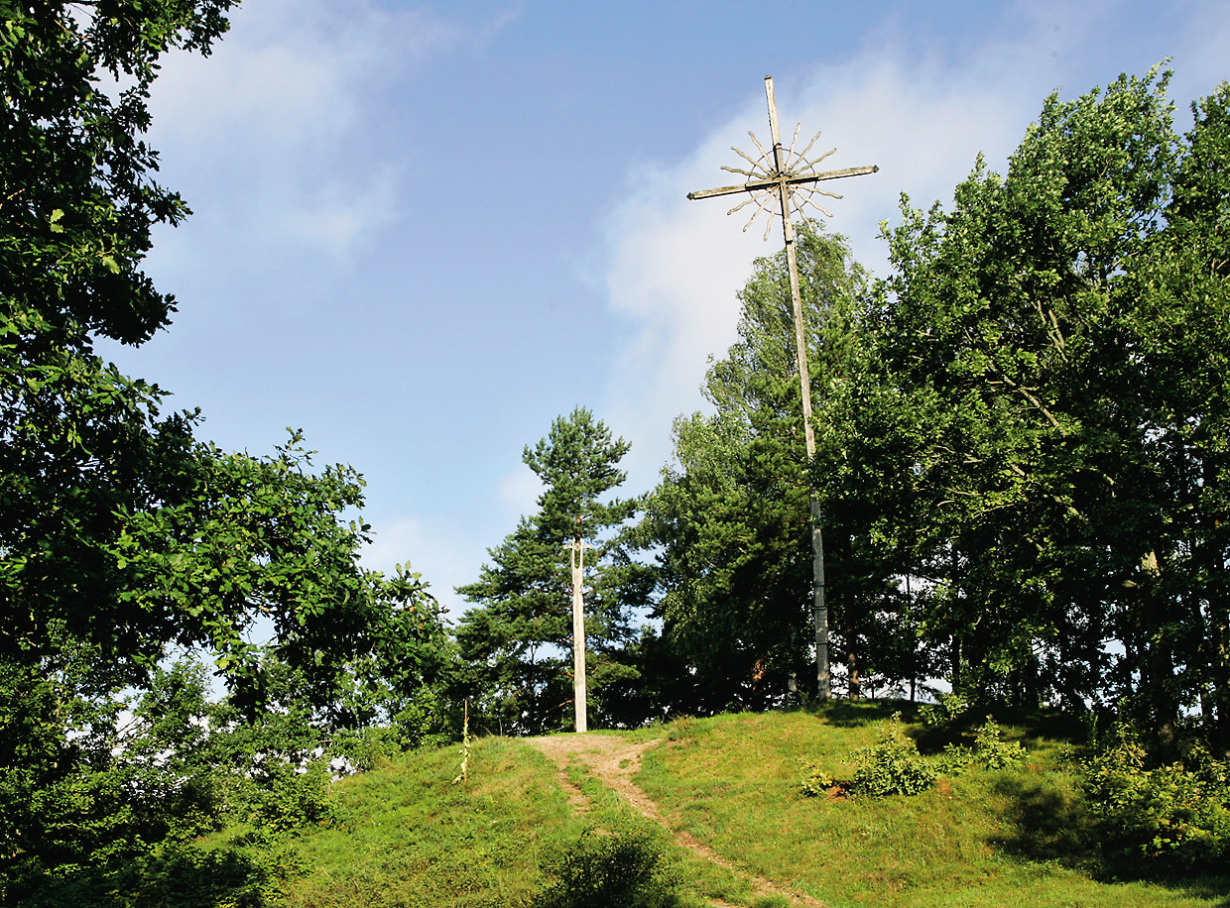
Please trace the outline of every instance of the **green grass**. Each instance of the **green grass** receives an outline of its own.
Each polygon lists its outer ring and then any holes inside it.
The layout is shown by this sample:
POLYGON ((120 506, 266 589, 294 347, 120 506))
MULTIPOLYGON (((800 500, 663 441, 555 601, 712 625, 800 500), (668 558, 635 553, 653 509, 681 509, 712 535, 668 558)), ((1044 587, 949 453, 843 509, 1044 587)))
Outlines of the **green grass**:
POLYGON ((582 768, 578 766, 571 770, 570 779, 581 788, 591 804, 590 822, 598 828, 623 830, 628 829, 648 830, 660 838, 674 876, 679 880, 679 896, 684 906, 702 906, 710 904, 707 899, 714 898, 740 905, 752 905, 752 893, 747 879, 672 844, 666 833, 658 824, 650 823, 633 810, 624 799, 593 778, 582 768))
POLYGON ((670 745, 647 752, 639 783, 673 821, 732 860, 769 879, 788 882, 834 906, 876 906, 880 908, 991 908, 996 905, 1017 908, 1144 908, 1148 906, 1230 906, 1230 877, 1169 884, 1105 883, 1093 880, 1079 847, 1084 818, 1074 791, 1074 779, 1058 759, 1060 750, 1053 741, 1034 740, 1026 766, 1020 771, 974 772, 941 782, 920 796, 882 799, 799 797, 804 762, 815 760, 838 781, 852 777, 852 752, 876 739, 884 726, 883 709, 872 705, 862 713, 846 704, 829 717, 798 713, 725 716, 676 724, 670 745))
POLYGON ((285 904, 305 908, 356 906, 513 906, 526 903, 545 883, 541 867, 580 833, 583 825, 573 815, 547 761, 523 743, 495 738, 478 741, 473 747, 468 781, 452 784, 457 772, 457 755, 453 748, 413 756, 366 775, 337 784, 340 823, 302 838, 297 851, 307 873, 290 884, 285 904))
MULTIPOLYGON (((685 830, 746 871, 810 894, 836 908, 1147 908, 1230 908, 1230 877, 1151 883, 1095 880, 1083 834, 1087 825, 1060 742, 1031 720, 1007 728, 1030 748, 1025 768, 942 778, 934 788, 914 798, 802 798, 800 788, 807 762, 816 761, 838 781, 853 776, 852 752, 877 740, 894 706, 841 704, 819 715, 797 712, 680 720, 660 728, 628 734, 638 741, 651 734, 665 742, 647 752, 637 782, 655 800, 673 828, 685 830)), ((655 836, 684 908, 697 908, 713 898, 744 906, 777 904, 754 895, 749 880, 684 851, 576 764, 569 773, 594 804, 587 818, 574 815, 547 759, 520 741, 490 738, 473 743, 469 781, 451 785, 460 761, 456 747, 412 754, 363 776, 335 784, 336 822, 298 834, 273 849, 256 842, 244 847, 242 829, 217 836, 201 846, 263 856, 264 866, 274 865, 264 899, 243 903, 293 908, 449 906, 526 906, 551 882, 546 868, 578 840, 588 826, 655 836)), ((947 739, 907 725, 928 753, 940 750, 947 739)))

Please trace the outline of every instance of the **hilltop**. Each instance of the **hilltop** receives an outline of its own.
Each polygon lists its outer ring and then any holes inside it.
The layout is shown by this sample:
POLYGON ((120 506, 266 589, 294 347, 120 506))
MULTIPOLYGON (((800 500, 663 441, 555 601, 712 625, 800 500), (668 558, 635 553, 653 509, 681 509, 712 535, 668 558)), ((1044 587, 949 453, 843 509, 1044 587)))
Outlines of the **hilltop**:
MULTIPOLYGON (((897 704, 835 707, 822 715, 794 712, 687 718, 646 729, 526 739, 480 738, 469 747, 466 778, 458 779, 462 755, 455 746, 421 751, 332 786, 333 821, 273 843, 234 828, 200 844, 205 854, 246 853, 263 873, 262 885, 237 892, 233 904, 307 906, 481 906, 593 904, 558 882, 602 871, 604 857, 638 866, 653 882, 632 905, 831 906, 1013 908, 1230 907, 1230 876, 1128 882, 1098 878, 1089 848, 1094 821, 1083 808, 1076 782, 1076 748, 1059 717, 1027 717, 1005 727, 1006 738, 1025 747, 1017 768, 944 773, 920 795, 873 798, 850 793, 856 751, 883 737, 897 704), (819 770, 833 782, 815 798, 802 795, 803 781, 819 770), (554 902, 543 897, 555 880, 554 902)), ((900 723, 938 767, 945 739, 958 734, 900 723)))

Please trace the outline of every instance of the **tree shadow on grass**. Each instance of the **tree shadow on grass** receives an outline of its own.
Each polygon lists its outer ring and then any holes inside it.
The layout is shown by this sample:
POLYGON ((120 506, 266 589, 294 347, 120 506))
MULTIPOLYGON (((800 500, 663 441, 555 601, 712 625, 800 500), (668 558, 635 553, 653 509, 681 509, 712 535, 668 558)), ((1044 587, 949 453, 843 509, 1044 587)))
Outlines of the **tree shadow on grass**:
POLYGON ((900 700, 862 700, 856 701, 834 700, 819 706, 812 707, 807 710, 817 717, 836 727, 843 728, 861 727, 872 723, 889 719, 899 712, 905 721, 912 721, 918 709, 918 704, 900 700))
POLYGON ((1018 741, 1028 749, 1035 749, 1041 741, 1074 745, 1081 745, 1087 737, 1087 727, 1082 717, 1055 711, 1028 710, 998 707, 974 707, 958 718, 916 727, 906 732, 914 739, 923 754, 940 754, 948 745, 973 746, 979 728, 991 717, 1004 728, 1015 730, 1009 737, 1018 741))
MULTIPOLYGON (((1051 781, 1026 782, 1015 776, 1003 776, 992 785, 996 793, 1007 798, 1010 806, 1006 815, 1011 824, 1011 832, 991 839, 991 844, 1006 854, 1025 861, 1054 863, 1083 872, 1102 883, 1119 881, 1104 872, 1098 860, 1097 832, 1094 820, 1076 795, 1051 781)), ((1216 908, 1230 908, 1230 875, 1179 876, 1150 874, 1143 871, 1132 879, 1171 889, 1188 897, 1207 901, 1216 908)))
POLYGON ((238 908, 266 908, 270 879, 270 872, 244 853, 231 849, 204 851, 189 847, 165 848, 158 853, 112 862, 104 867, 84 867, 71 873, 60 872, 22 881, 25 897, 18 893, 16 903, 23 908, 81 908, 85 906, 137 908, 216 908, 223 905, 238 908))
POLYGON ((1048 780, 1026 782, 1016 775, 1000 777, 992 786, 996 793, 1008 799, 1009 806, 1006 817, 1011 824, 1011 832, 991 840, 992 844, 1005 853, 1032 861, 1057 862, 1069 867, 1093 870, 1096 844, 1092 819, 1078 798, 1071 792, 1048 780))

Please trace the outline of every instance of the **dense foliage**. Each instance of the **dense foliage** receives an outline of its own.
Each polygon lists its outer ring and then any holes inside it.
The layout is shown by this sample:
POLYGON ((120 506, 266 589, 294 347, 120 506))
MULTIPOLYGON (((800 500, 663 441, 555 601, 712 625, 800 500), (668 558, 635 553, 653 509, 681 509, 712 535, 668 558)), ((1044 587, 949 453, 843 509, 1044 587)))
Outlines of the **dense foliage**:
MULTIPOLYGON (((673 691, 675 708, 716 712, 731 706, 760 707, 812 692, 797 683, 810 662, 812 581, 806 457, 803 442, 785 256, 757 260, 755 271, 741 295, 740 341, 711 366, 703 389, 715 412, 678 419, 675 425, 675 464, 664 470, 662 483, 647 497, 646 515, 634 537, 657 554, 661 596, 655 610, 663 620, 663 644, 686 670, 673 691)), ((797 244, 817 428, 817 463, 823 463, 826 569, 834 657, 846 667, 841 680, 855 697, 864 678, 925 679, 930 667, 917 646, 899 579, 906 569, 897 530, 912 494, 910 418, 895 393, 864 384, 859 377, 868 370, 869 346, 861 331, 868 280, 841 237, 822 234, 820 224, 801 224, 797 244), (858 420, 856 431, 837 431, 841 419, 858 420)))
MULTIPOLYGON (((942 678, 969 704, 1059 705, 1078 711, 1124 702, 1164 748, 1176 746, 1185 716, 1230 749, 1227 485, 1230 466, 1226 354, 1230 347, 1230 118, 1226 85, 1195 105, 1189 133, 1174 132, 1165 76, 1155 71, 1067 101, 1051 96, 1000 177, 979 162, 950 207, 916 211, 904 199, 901 224, 884 228, 894 273, 868 288, 838 239, 806 234, 801 244, 818 443, 812 478, 823 498, 835 643, 850 696, 869 686, 915 691, 922 680, 942 678)), ((676 425, 676 462, 649 500, 646 543, 658 547, 664 636, 680 660, 680 677, 703 676, 710 661, 728 668, 724 683, 703 685, 715 708, 787 697, 794 667, 806 657, 805 488, 796 404, 790 400, 787 294, 780 258, 761 262, 743 294, 741 341, 711 371, 705 387, 716 413, 682 420, 676 425)))
POLYGON ((1173 132, 1164 76, 1127 77, 1069 103, 1050 98, 1001 179, 981 166, 958 188, 952 212, 905 210, 904 223, 887 235, 897 274, 884 285, 868 320, 883 369, 872 377, 916 402, 921 424, 914 447, 918 504, 913 521, 912 575, 927 579, 933 592, 921 623, 928 638, 946 653, 951 681, 964 693, 1022 703, 1057 702, 1075 709, 1125 698, 1165 742, 1173 740, 1181 711, 1199 710, 1206 726, 1230 744, 1227 703, 1226 529, 1227 433, 1230 406, 1222 361, 1230 344, 1226 262, 1230 164, 1226 86, 1197 106, 1194 129, 1182 138, 1173 132))
POLYGON ((357 563, 369 528, 354 516, 362 503, 362 477, 346 466, 316 470, 297 433, 270 457, 230 454, 195 438, 196 412, 162 414, 163 390, 124 375, 93 352, 97 337, 137 345, 168 325, 176 304, 141 271, 155 224, 176 224, 189 212, 179 196, 156 183, 157 155, 141 138, 150 123, 146 103, 163 54, 178 49, 208 53, 234 0, 184 0, 0 3, 0 728, 0 900, 8 901, 84 874, 111 878, 174 841, 216 823, 220 810, 246 811, 273 829, 314 814, 312 785, 323 786, 320 769, 299 775, 322 746, 348 742, 354 754, 373 753, 375 728, 402 723, 384 743, 413 744, 439 724, 424 703, 448 649, 435 604, 416 575, 381 576, 357 563), (208 657, 226 694, 209 696, 202 671, 170 666, 185 652, 208 657))
POLYGON ((676 892, 678 881, 674 879, 665 859, 666 843, 657 837, 637 829, 621 830, 614 834, 590 828, 561 855, 548 871, 555 881, 534 899, 531 908, 583 908, 600 905, 610 908, 674 908, 683 904, 676 892))
POLYGON ((1224 870, 1230 860, 1230 760, 1216 760, 1201 746, 1190 747, 1183 758, 1172 762, 1152 759, 1131 726, 1117 722, 1106 742, 1099 742, 1086 764, 1081 782, 1085 799, 1096 818, 1096 838, 1100 863, 1106 872, 1119 876, 1184 875, 1224 870))
POLYGON ((937 767, 923 759, 914 740, 905 735, 899 724, 899 717, 895 716, 874 743, 858 750, 853 755, 855 766, 850 783, 850 791, 855 794, 876 798, 894 795, 915 795, 931 787, 937 777, 937 767))

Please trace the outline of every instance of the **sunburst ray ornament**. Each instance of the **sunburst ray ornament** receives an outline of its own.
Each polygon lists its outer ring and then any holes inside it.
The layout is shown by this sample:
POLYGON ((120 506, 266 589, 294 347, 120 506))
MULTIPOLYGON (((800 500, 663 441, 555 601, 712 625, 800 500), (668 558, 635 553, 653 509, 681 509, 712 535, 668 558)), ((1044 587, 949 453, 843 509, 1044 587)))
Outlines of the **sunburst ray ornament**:
MULTIPOLYGON (((775 217, 780 218, 783 231, 793 309, 797 367, 801 389, 805 444, 809 466, 815 455, 815 438, 812 426, 812 402, 794 233, 792 221, 795 214, 805 217, 809 205, 831 218, 833 214, 816 200, 817 195, 840 200, 841 195, 820 189, 815 184, 824 181, 879 172, 878 166, 856 167, 826 172, 818 171, 817 166, 836 151, 831 150, 812 160, 808 157, 819 138, 819 133, 801 150, 796 150, 801 126, 796 127, 790 147, 784 149, 780 139, 772 78, 766 75, 765 80, 772 147, 767 151, 753 133, 748 133, 760 155, 755 158, 737 148, 731 148, 748 164, 748 168, 722 166, 723 170, 746 178, 743 184, 688 193, 687 198, 692 200, 743 193, 749 196, 727 213, 733 214, 751 205, 756 206, 744 229, 745 233, 761 212, 767 213, 764 240, 768 238, 775 217)), ((828 653, 828 614, 825 597, 824 560, 820 502, 813 480, 809 480, 813 559, 814 618, 818 697, 825 701, 832 695, 828 653)))
POLYGON ((787 226, 795 215, 806 218, 808 205, 831 218, 834 214, 816 200, 816 195, 840 200, 843 195, 821 189, 814 184, 824 181, 876 173, 879 166, 854 167, 831 171, 818 171, 818 165, 836 152, 835 147, 813 159, 808 157, 821 136, 819 131, 801 151, 797 149, 801 126, 797 125, 789 148, 782 147, 778 130, 777 115, 771 75, 765 77, 772 145, 767 151, 752 131, 748 133, 759 154, 755 158, 733 145, 731 150, 747 162, 749 169, 722 165, 723 171, 745 177, 745 181, 741 184, 691 192, 686 197, 691 200, 744 193, 749 194, 747 198, 727 212, 733 214, 751 205, 756 207, 744 228, 745 232, 762 211, 768 214, 764 238, 768 238, 775 217, 780 219, 787 226))
MULTIPOLYGON (((814 160, 808 160, 807 156, 820 137, 818 132, 802 151, 795 151, 802 124, 797 124, 789 150, 784 150, 785 165, 780 175, 775 169, 772 151, 766 152, 753 132, 747 133, 761 154, 755 159, 733 145, 730 149, 749 163, 751 170, 722 165, 722 170, 748 178, 742 189, 749 193, 749 197, 728 211, 729 216, 754 203, 757 207, 743 228, 745 233, 763 210, 768 215, 763 238, 767 240, 773 225, 773 218, 784 216, 780 209, 781 195, 778 189, 782 176, 793 189, 786 198, 790 209, 785 215, 797 214, 806 218, 805 208, 810 205, 831 218, 833 213, 814 200, 815 194, 837 199, 843 198, 840 194, 826 191, 809 184, 821 179, 822 175, 816 171, 816 166, 837 150, 831 149, 814 160), (748 188, 757 185, 765 187, 758 189, 748 188)), ((688 197, 703 197, 703 192, 688 197)), ((710 189, 709 194, 717 194, 710 189)))

